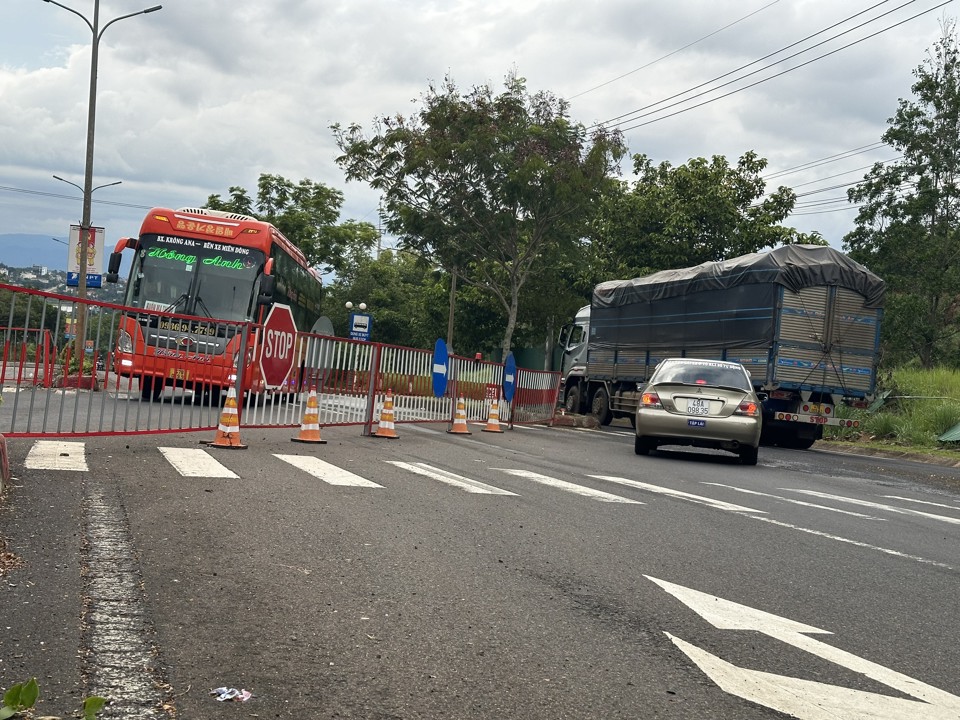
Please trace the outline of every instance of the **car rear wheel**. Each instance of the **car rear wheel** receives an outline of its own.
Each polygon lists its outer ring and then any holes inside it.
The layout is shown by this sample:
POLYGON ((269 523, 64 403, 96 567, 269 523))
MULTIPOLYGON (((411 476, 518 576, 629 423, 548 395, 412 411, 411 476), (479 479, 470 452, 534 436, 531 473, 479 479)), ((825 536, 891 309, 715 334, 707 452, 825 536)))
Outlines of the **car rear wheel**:
POLYGON ((643 456, 649 455, 650 452, 655 449, 656 445, 653 441, 645 437, 637 436, 635 439, 635 454, 643 456))
POLYGON ((739 453, 740 461, 743 465, 749 465, 753 466, 757 464, 758 458, 758 448, 754 447, 745 447, 740 449, 739 453))

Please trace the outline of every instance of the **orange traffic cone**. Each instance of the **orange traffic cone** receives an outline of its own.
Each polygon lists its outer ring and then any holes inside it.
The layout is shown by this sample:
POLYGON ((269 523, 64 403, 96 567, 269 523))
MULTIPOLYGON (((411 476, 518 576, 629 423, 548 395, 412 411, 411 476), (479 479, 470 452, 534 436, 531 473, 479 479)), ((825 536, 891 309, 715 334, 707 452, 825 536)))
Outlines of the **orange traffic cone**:
POLYGON ((396 439, 398 436, 396 432, 394 422, 393 401, 392 390, 388 389, 386 395, 383 408, 380 414, 378 428, 372 435, 376 437, 382 437, 392 439, 396 439))
POLYGON ((294 442, 317 444, 324 444, 327 442, 321 439, 319 421, 319 410, 317 397, 315 389, 311 389, 308 396, 300 431, 297 437, 290 439, 294 442))
POLYGON ((213 447, 240 449, 246 449, 247 445, 241 444, 239 433, 239 420, 237 398, 235 388, 231 386, 224 404, 214 441, 205 443, 213 447))
POLYGON ((465 401, 463 397, 461 396, 458 401, 454 421, 452 427, 446 432, 454 434, 472 434, 467 427, 466 420, 465 401))
POLYGON ((498 398, 494 398, 491 405, 489 413, 487 425, 483 429, 484 432, 493 432, 502 433, 504 432, 499 421, 499 403, 498 398))

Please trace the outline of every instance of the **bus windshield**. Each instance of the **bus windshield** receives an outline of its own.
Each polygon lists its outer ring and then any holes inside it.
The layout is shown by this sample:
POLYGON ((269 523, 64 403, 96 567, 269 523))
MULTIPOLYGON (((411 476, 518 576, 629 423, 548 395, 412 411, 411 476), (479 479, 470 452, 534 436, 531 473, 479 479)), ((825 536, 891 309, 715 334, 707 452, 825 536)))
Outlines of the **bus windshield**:
POLYGON ((212 241, 165 235, 146 234, 141 237, 131 272, 132 281, 128 286, 126 304, 148 310, 172 312, 231 321, 249 321, 255 312, 259 279, 265 260, 263 252, 255 249, 212 241))

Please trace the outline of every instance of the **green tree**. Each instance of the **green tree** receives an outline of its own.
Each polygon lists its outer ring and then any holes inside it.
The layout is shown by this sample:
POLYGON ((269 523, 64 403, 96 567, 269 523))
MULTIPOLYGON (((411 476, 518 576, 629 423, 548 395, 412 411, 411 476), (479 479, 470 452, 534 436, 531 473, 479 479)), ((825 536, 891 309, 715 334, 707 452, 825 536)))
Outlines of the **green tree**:
POLYGON ((358 252, 367 253, 374 247, 378 236, 376 228, 368 223, 349 221, 337 224, 344 198, 342 192, 308 179, 302 179, 296 184, 280 175, 260 174, 256 204, 244 188, 235 185, 229 188, 229 199, 223 199, 219 194, 209 195, 204 208, 250 215, 271 223, 304 252, 310 264, 317 267, 323 272, 339 272, 350 257, 358 252))
POLYGON ((440 87, 430 85, 417 115, 381 117, 374 121, 374 133, 368 138, 359 126, 331 126, 342 154, 337 160, 350 180, 362 180, 384 193, 386 228, 399 237, 402 247, 420 255, 451 273, 451 305, 457 279, 483 290, 500 304, 506 317, 501 348, 504 356, 510 349, 523 287, 532 274, 539 272, 551 248, 572 245, 582 235, 600 194, 625 151, 621 134, 601 128, 592 133, 569 119, 567 103, 547 92, 529 93, 524 79, 510 73, 504 92, 496 96, 491 86, 478 86, 463 95, 448 76, 440 87))
POLYGON ((634 155, 634 171, 639 177, 630 187, 626 182, 604 196, 600 212, 592 229, 595 265, 593 274, 603 280, 648 274, 659 270, 686 267, 754 252, 784 244, 798 242, 826 244, 818 235, 805 235, 780 224, 792 210, 797 196, 791 189, 782 187, 767 195, 761 173, 768 162, 749 150, 732 167, 725 157, 695 158, 676 168, 666 161, 656 165, 644 154, 634 155))
POLYGON ((860 203, 855 229, 844 237, 844 244, 851 256, 885 279, 888 291, 883 332, 888 361, 899 362, 917 359, 925 369, 943 361, 957 362, 957 322, 960 309, 960 234, 958 230, 960 151, 960 54, 954 20, 944 23, 941 37, 914 73, 913 100, 901 100, 881 139, 902 154, 898 161, 884 165, 878 162, 858 185, 847 192, 850 202, 860 203))
POLYGON ((362 302, 368 306, 366 312, 373 317, 371 339, 377 342, 427 349, 431 349, 445 327, 443 312, 445 292, 441 275, 428 263, 414 255, 400 251, 384 250, 375 258, 368 255, 355 257, 327 288, 325 307, 337 333, 341 336, 348 335, 348 310, 344 307, 348 301, 357 306, 362 302))

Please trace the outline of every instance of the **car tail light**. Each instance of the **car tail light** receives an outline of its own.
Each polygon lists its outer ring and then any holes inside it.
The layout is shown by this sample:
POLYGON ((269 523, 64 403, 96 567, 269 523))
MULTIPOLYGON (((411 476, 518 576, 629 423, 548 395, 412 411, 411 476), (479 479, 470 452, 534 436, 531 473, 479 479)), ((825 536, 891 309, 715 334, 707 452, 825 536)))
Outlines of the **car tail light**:
POLYGON ((662 409, 662 405, 659 396, 653 392, 643 392, 641 398, 641 403, 643 407, 658 409, 662 409))
POLYGON ((759 405, 752 401, 742 401, 734 412, 734 414, 743 415, 754 417, 758 416, 760 414, 759 405))

